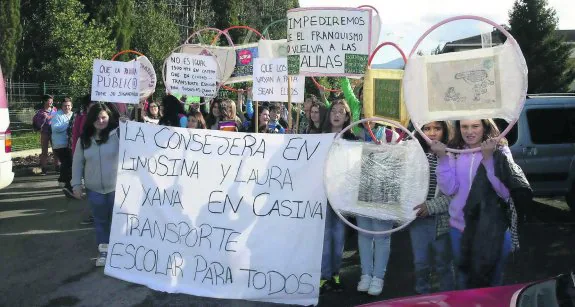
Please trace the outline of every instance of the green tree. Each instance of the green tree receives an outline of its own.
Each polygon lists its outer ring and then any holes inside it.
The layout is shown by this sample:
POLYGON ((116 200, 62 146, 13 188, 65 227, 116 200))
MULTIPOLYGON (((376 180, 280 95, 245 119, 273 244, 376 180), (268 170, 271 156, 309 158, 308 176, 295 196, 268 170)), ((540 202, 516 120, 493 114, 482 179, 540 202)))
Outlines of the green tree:
POLYGON ((569 61, 570 47, 565 42, 564 38, 557 35, 558 18, 554 9, 548 6, 547 0, 516 0, 513 9, 509 12, 511 32, 519 44, 526 60, 529 71, 528 81, 529 85, 528 93, 558 92, 566 91, 575 78, 575 66, 569 61))
POLYGON ((162 71, 164 60, 175 47, 179 45, 180 37, 179 29, 173 20, 169 16, 168 8, 166 4, 152 0, 143 0, 136 7, 136 16, 134 21, 135 29, 132 39, 133 49, 142 53, 148 57, 154 66, 158 80, 156 93, 162 93, 163 83, 162 71))
POLYGON ((0 4, 0 62, 3 71, 6 77, 11 77, 16 67, 17 55, 17 47, 21 39, 22 31, 22 27, 20 21, 20 0, 3 0, 0 4))
POLYGON ((83 12, 83 5, 77 0, 47 0, 46 5, 46 20, 49 20, 44 30, 46 38, 45 47, 54 58, 45 58, 41 68, 45 76, 50 76, 49 81, 67 85, 72 88, 69 94, 76 97, 89 92, 91 83, 93 59, 108 59, 114 54, 114 44, 109 38, 111 34, 109 28, 88 20, 88 14, 83 12))
POLYGON ((113 19, 113 31, 114 37, 116 41, 117 51, 126 50, 131 48, 131 40, 133 35, 135 31, 135 4, 133 0, 119 0, 116 4, 113 19))

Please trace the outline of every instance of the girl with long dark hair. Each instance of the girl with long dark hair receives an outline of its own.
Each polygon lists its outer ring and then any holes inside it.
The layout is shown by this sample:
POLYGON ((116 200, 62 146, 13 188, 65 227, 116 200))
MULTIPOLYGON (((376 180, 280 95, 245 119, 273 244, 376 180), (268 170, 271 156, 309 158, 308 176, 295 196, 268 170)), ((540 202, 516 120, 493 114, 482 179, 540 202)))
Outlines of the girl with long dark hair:
POLYGON ((101 103, 96 103, 89 109, 81 137, 77 142, 76 149, 74 153, 72 171, 72 182, 74 197, 81 199, 82 195, 82 179, 86 190, 87 197, 92 210, 99 254, 96 261, 96 266, 105 266, 107 254, 107 246, 109 242, 113 208, 114 204, 118 162, 119 142, 118 119, 117 114, 108 105, 101 103))

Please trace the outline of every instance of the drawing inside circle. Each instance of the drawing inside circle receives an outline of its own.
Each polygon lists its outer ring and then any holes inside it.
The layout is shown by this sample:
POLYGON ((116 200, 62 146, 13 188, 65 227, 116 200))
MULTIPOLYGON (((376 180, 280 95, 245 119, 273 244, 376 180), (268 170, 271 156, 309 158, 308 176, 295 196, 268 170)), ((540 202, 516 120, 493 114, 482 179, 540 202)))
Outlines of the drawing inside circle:
POLYGON ((445 97, 444 101, 447 102, 461 102, 465 100, 463 96, 462 98, 460 94, 456 92, 454 87, 450 87, 445 95, 445 97))
POLYGON ((488 79, 488 74, 486 70, 474 70, 472 71, 463 72, 455 74, 455 79, 463 79, 467 83, 473 85, 474 97, 473 101, 480 101, 481 95, 487 93, 487 87, 492 86, 496 83, 488 79))

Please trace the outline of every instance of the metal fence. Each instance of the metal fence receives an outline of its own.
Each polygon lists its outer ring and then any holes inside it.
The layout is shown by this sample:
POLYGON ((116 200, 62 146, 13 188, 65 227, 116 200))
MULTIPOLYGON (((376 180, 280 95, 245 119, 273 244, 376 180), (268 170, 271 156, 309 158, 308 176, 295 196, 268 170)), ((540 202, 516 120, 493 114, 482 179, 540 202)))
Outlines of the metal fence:
POLYGON ((70 93, 71 87, 64 85, 45 83, 14 82, 14 80, 6 79, 6 90, 8 102, 10 122, 10 129, 12 133, 12 151, 19 151, 40 148, 39 138, 40 138, 39 132, 33 131, 32 124, 32 119, 36 112, 41 106, 42 96, 46 94, 54 95, 54 102, 59 102, 70 93))

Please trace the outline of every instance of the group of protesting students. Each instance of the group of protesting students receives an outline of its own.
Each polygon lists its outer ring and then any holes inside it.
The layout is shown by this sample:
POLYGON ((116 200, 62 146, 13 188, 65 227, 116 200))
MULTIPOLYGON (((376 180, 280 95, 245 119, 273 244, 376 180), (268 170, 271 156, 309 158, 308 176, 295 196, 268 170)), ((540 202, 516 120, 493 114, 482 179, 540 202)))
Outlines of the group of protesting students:
MULTIPOLYGON (((429 162, 430 174, 427 201, 415 207, 417 218, 409 227, 413 253, 416 280, 415 291, 419 293, 501 285, 506 260, 512 248, 511 224, 506 213, 516 189, 530 189, 524 176, 517 176, 517 168, 504 139, 496 143, 500 131, 491 119, 428 123, 420 129, 433 142, 430 146, 417 134, 429 162), (450 148, 465 149, 482 148, 476 153, 449 154, 445 151, 448 144, 450 148), (439 289, 432 289, 431 276, 433 271, 440 285, 439 289)), ((86 195, 91 207, 99 252, 96 262, 97 267, 105 265, 113 211, 118 161, 120 113, 114 104, 93 102, 86 96, 78 113, 72 114, 70 99, 65 100, 60 111, 52 111, 52 98, 47 96, 41 116, 33 120, 41 127, 43 147, 41 165, 45 174, 46 161, 44 147, 50 139, 56 155, 61 162, 59 179, 67 196, 82 199, 82 186, 86 187, 86 195)), ((142 102, 131 115, 131 119, 147 123, 195 129, 208 129, 265 133, 284 133, 288 131, 307 134, 328 133, 339 133, 352 122, 352 113, 346 99, 340 98, 327 102, 310 95, 303 104, 303 110, 294 109, 302 115, 297 129, 288 130, 288 113, 281 103, 260 103, 256 109, 249 94, 245 102, 226 99, 215 99, 208 104, 192 103, 186 111, 185 102, 172 95, 165 96, 161 102, 142 102)), ((391 235, 374 235, 358 232, 358 243, 361 266, 361 276, 356 290, 378 296, 382 291, 390 251, 391 235)), ((346 236, 346 227, 329 205, 327 210, 321 270, 320 293, 344 290, 339 276, 346 236)), ((360 228, 373 231, 392 230, 394 222, 359 216, 355 220, 360 228)), ((393 128, 370 123, 373 134, 380 141, 390 143, 401 142, 402 137, 393 128)), ((364 127, 358 135, 349 130, 341 137, 350 141, 372 142, 372 134, 364 127)))

